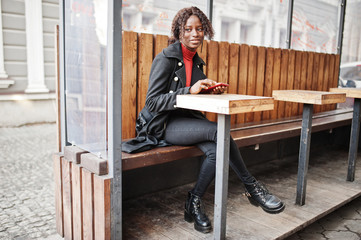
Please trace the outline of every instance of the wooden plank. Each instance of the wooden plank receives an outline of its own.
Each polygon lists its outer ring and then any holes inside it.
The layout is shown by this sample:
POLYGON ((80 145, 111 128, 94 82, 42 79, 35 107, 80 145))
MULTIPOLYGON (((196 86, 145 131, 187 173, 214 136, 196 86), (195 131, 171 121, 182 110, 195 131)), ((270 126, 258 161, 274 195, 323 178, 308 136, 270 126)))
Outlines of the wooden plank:
POLYGON ((154 57, 160 53, 161 53, 162 50, 168 46, 168 36, 164 35, 155 35, 154 44, 154 57))
POLYGON ((94 236, 94 218, 93 197, 94 199, 93 190, 93 173, 83 168, 82 169, 82 191, 83 195, 82 199, 83 211, 83 235, 84 239, 88 239, 90 240, 95 239, 94 236))
POLYGON ((96 240, 110 240, 111 235, 110 208, 111 205, 110 200, 111 189, 110 191, 111 183, 111 179, 98 176, 94 174, 94 224, 95 226, 94 231, 94 235, 96 240))
MULTIPOLYGON (((281 59, 280 80, 279 89, 282 90, 288 89, 287 88, 287 82, 288 64, 289 50, 285 49, 282 50, 281 59)), ((284 118, 285 116, 285 102, 281 101, 280 101, 278 105, 278 109, 277 116, 279 118, 284 118)))
MULTIPOLYGON (((274 49, 272 48, 266 48, 266 57, 265 76, 264 85, 263 96, 271 97, 272 95, 272 83, 273 75, 274 55, 274 49)), ((262 114, 262 120, 267 120, 271 118, 271 111, 263 111, 262 114)))
POLYGON ((62 155, 58 153, 59 154, 53 154, 53 166, 55 189, 55 209, 56 229, 57 233, 62 237, 64 237, 63 216, 63 207, 62 176, 62 160, 63 156, 62 155))
MULTIPOLYGON (((239 69, 238 84, 238 89, 237 93, 243 95, 247 94, 247 89, 248 69, 248 64, 249 50, 249 46, 244 44, 243 43, 240 47, 239 69)), ((236 122, 239 123, 244 123, 245 121, 245 114, 237 114, 236 117, 236 122)))
MULTIPOLYGON (((323 53, 319 53, 319 67, 317 81, 317 85, 316 90, 318 91, 322 91, 323 85, 324 76, 325 66, 325 54, 323 53)), ((316 113, 321 111, 322 106, 315 106, 314 108, 314 112, 316 113)))
POLYGON ((346 97, 355 98, 361 98, 361 89, 359 88, 330 88, 329 90, 330 92, 345 93, 346 95, 346 97))
MULTIPOLYGON (((294 83, 295 79, 295 60, 296 54, 295 50, 290 50, 289 53, 288 63, 287 80, 286 89, 291 90, 295 89, 294 83)), ((293 108, 297 108, 297 103, 286 102, 285 105, 285 117, 289 117, 292 116, 293 108)))
POLYGON ((104 175, 108 173, 108 167, 107 160, 102 158, 98 157, 92 153, 86 153, 81 155, 81 163, 80 163, 83 168, 85 168, 91 172, 96 174, 99 175, 104 175))
MULTIPOLYGON (((229 63, 228 82, 229 86, 227 92, 231 94, 237 94, 238 86, 238 75, 239 59, 240 45, 238 44, 232 43, 231 45, 230 43, 229 59, 229 63)), ((231 124, 236 124, 237 119, 237 115, 232 115, 231 118, 231 124)))
MULTIPOLYGON (((330 66, 331 62, 331 55, 329 54, 325 54, 325 61, 324 74, 323 78, 322 91, 327 91, 329 90, 329 86, 328 86, 330 81, 329 79, 330 75, 330 71, 334 71, 330 69, 334 67, 332 67, 330 66)), ((321 106, 321 111, 326 111, 328 107, 328 105, 325 105, 321 106)))
POLYGON ((81 167, 77 164, 73 164, 72 167, 72 195, 73 217, 73 239, 78 240, 79 238, 79 240, 83 239, 83 231, 82 226, 83 228, 82 217, 82 185, 81 187, 82 182, 81 167))
MULTIPOLYGON (((266 55, 266 48, 264 47, 258 47, 257 62, 257 67, 255 93, 256 96, 264 96, 263 90, 264 90, 265 75, 266 55)), ((255 113, 254 114, 254 121, 256 121, 257 122, 262 120, 262 112, 257 112, 255 113)))
POLYGON ((178 95, 176 101, 178 106, 176 107, 196 110, 216 113, 223 114, 235 114, 245 112, 253 112, 273 109, 273 99, 269 97, 255 96, 244 95, 230 94, 220 94, 218 95, 200 94, 195 95, 191 94, 186 95, 178 95))
POLYGON ((148 86, 149 76, 153 59, 153 34, 148 34, 142 33, 138 35, 138 91, 137 95, 138 99, 137 106, 137 115, 138 117, 139 113, 144 106, 145 104, 146 95, 148 88, 148 86))
POLYGON ((206 64, 203 68, 203 71, 206 76, 207 76, 207 61, 208 45, 208 41, 204 40, 202 44, 197 50, 197 52, 199 56, 206 64))
POLYGON ((328 92, 317 91, 297 90, 274 90, 273 92, 273 96, 275 100, 284 101, 288 101, 301 103, 314 104, 320 104, 318 105, 324 104, 337 103, 344 102, 345 100, 346 95, 345 94, 341 94, 328 92))
MULTIPOLYGON (((207 59, 207 78, 217 81, 218 79, 218 71, 219 65, 218 61, 219 53, 219 47, 218 42, 214 41, 210 41, 208 42, 207 59)), ((211 121, 216 121, 217 117, 216 114, 212 113, 205 113, 206 117, 211 121)))
POLYGON ((137 57, 137 40, 138 36, 136 32, 128 32, 124 31, 123 34, 122 44, 123 44, 122 58, 127 60, 122 62, 122 90, 122 137, 124 139, 132 138, 136 136, 135 128, 135 124, 137 116, 137 57))
MULTIPOLYGON (((281 66, 281 53, 282 55, 281 49, 275 49, 274 54, 274 64, 273 73, 272 86, 272 90, 279 90, 280 88, 280 84, 281 66)), ((279 103, 280 102, 276 101, 274 103, 275 108, 274 109, 271 113, 271 119, 277 119, 278 115, 278 111, 279 103)))
POLYGON ((308 56, 307 69, 307 75, 306 86, 306 90, 313 90, 312 88, 313 78, 313 74, 314 70, 313 69, 314 61, 314 57, 315 53, 311 52, 308 52, 308 56))
MULTIPOLYGON (((302 57, 301 76, 300 89, 303 90, 307 90, 307 78, 310 74, 312 78, 312 76, 308 71, 308 52, 303 52, 301 53, 302 57)), ((298 115, 302 115, 303 111, 303 104, 299 104, 298 115)))
POLYGON ((311 90, 315 90, 316 92, 317 88, 318 78, 319 70, 320 58, 320 54, 318 53, 314 53, 313 56, 312 74, 311 90))
MULTIPOLYGON (((336 55, 334 54, 333 53, 330 57, 330 71, 328 79, 328 88, 332 88, 334 85, 336 88, 338 85, 338 83, 337 82, 336 87, 334 84, 334 74, 336 70, 335 71, 336 65, 335 67, 336 59, 336 55)), ((328 111, 331 110, 335 108, 335 104, 331 104, 326 106, 328 107, 324 110, 328 111)))
MULTIPOLYGON (((295 54, 295 69, 294 80, 293 89, 297 90, 298 89, 302 89, 301 86, 301 82, 302 64, 302 53, 304 53, 300 51, 296 51, 295 54)), ((292 109, 291 116, 297 116, 299 112, 299 108, 301 104, 296 104, 298 103, 294 104, 293 103, 292 109)))
MULTIPOLYGON (((250 46, 249 49, 248 68, 247 90, 247 95, 254 95, 256 94, 256 90, 257 64, 257 57, 258 47, 254 46, 250 46)), ((245 121, 248 122, 253 122, 254 120, 254 113, 246 113, 245 117, 245 121)))
MULTIPOLYGON (((333 88, 339 87, 338 86, 339 73, 340 67, 339 69, 340 63, 340 55, 338 54, 339 55, 335 55, 335 64, 333 78, 332 84, 329 86, 333 88)), ((337 107, 336 103, 335 105, 334 103, 331 108, 331 110, 336 109, 337 107)))
POLYGON ((218 73, 217 82, 228 83, 229 83, 229 64, 230 48, 230 44, 227 42, 221 42, 219 43, 218 62, 218 73))
POLYGON ((72 211, 72 170, 71 172, 72 167, 72 163, 67 160, 64 158, 62 158, 62 172, 63 194, 63 205, 64 227, 64 238, 67 239, 73 239, 73 230, 72 211))

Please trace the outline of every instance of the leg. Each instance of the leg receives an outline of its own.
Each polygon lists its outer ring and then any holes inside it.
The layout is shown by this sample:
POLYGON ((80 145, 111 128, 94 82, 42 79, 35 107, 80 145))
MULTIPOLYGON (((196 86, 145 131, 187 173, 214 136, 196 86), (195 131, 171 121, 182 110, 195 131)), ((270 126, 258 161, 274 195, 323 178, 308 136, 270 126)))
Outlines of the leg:
POLYGON ((296 204, 301 205, 301 206, 305 204, 306 189, 307 183, 307 177, 309 158, 310 144, 311 140, 312 124, 312 120, 313 104, 304 104, 302 126, 300 142, 299 159, 298 169, 297 186, 296 204))
POLYGON ((351 132, 350 141, 349 151, 348 160, 348 166, 347 181, 354 181, 355 172, 355 168, 357 155, 357 151, 359 138, 360 124, 361 99, 354 98, 354 105, 353 116, 351 132))

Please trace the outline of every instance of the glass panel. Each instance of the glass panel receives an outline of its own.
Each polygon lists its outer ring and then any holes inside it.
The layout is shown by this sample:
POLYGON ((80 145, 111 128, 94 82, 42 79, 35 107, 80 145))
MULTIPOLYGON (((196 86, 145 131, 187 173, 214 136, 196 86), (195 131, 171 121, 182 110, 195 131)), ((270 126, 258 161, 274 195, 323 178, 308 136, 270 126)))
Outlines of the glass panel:
POLYGON ((172 21, 175 15, 179 10, 183 8, 192 6, 196 6, 202 10, 207 15, 207 0, 185 0, 181 1, 177 0, 166 0, 168 1, 160 0, 123 0, 122 18, 123 22, 123 30, 156 34, 165 35, 170 35, 171 25, 172 21))
POLYGON ((316 1, 302 0, 295 0, 294 4, 292 26, 291 47, 292 49, 328 53, 337 53, 337 39, 339 20, 339 14, 340 0, 320 0, 316 1))
POLYGON ((65 62, 66 100, 67 132, 68 142, 90 152, 106 157, 106 106, 107 48, 107 1, 99 0, 65 0, 65 62))
MULTIPOLYGON (((348 0, 346 6, 346 12, 345 17, 343 37, 342 56, 341 61, 343 64, 353 62, 361 62, 361 16, 360 10, 361 8, 361 0, 348 0)), ((361 63, 357 64, 360 65, 361 63)))
POLYGON ((213 26, 215 30, 215 41, 225 41, 237 43, 242 43, 261 46, 281 48, 287 48, 286 39, 287 26, 288 8, 288 0, 255 0, 251 1, 243 0, 214 0, 213 21, 213 26))

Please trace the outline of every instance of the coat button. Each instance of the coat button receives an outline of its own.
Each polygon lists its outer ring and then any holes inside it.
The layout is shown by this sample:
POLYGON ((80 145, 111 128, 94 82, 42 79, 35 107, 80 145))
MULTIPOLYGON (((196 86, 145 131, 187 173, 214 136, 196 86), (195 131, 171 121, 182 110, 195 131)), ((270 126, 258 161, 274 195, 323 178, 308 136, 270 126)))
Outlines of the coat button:
POLYGON ((170 90, 169 93, 173 93, 173 90, 170 90))
POLYGON ((198 68, 201 68, 199 67, 201 66, 197 65, 198 68))
POLYGON ((180 62, 179 61, 178 66, 182 66, 182 62, 180 62))
POLYGON ((178 76, 174 77, 174 81, 178 81, 180 79, 177 77, 178 76))
POLYGON ((176 104, 175 106, 174 104, 174 108, 177 108, 176 104))

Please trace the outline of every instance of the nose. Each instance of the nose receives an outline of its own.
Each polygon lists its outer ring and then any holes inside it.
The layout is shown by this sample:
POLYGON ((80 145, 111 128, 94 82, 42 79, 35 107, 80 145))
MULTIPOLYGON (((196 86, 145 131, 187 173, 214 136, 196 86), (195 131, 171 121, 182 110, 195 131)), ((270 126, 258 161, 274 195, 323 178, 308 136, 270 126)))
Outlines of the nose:
POLYGON ((192 31, 192 35, 195 36, 197 36, 199 34, 197 30, 198 29, 193 29, 192 31))

